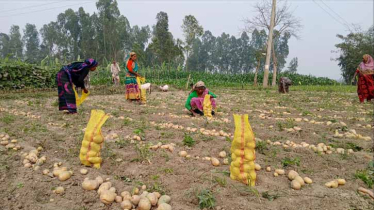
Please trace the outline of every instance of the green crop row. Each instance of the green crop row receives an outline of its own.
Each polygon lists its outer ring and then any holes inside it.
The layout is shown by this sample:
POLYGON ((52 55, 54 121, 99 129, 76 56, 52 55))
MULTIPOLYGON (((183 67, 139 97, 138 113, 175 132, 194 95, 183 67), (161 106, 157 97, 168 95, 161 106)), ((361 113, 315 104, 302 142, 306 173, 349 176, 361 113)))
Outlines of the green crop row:
MULTIPOLYGON (((147 82, 161 85, 164 84, 172 85, 178 88, 182 88, 185 87, 189 78, 189 83, 194 83, 200 80, 204 81, 208 86, 225 87, 240 87, 251 85, 253 85, 255 74, 253 73, 241 74, 231 74, 209 73, 197 71, 191 72, 182 71, 179 69, 174 70, 158 67, 154 68, 146 68, 140 70, 140 74, 146 77, 147 82)), ((55 87, 55 76, 57 72, 61 67, 60 65, 48 66, 38 66, 18 61, 4 60, 0 60, 0 89, 18 89, 26 87, 41 88, 46 88, 55 87)), ((294 86, 303 85, 301 86, 310 85, 326 86, 335 85, 340 85, 339 83, 331 79, 306 75, 280 73, 278 77, 286 76, 292 80, 294 86)), ((96 71, 91 73, 90 78, 92 85, 111 85, 111 75, 109 66, 101 66, 96 71)), ((263 78, 263 74, 259 73, 257 81, 261 85, 263 78)), ((123 70, 120 72, 121 82, 124 83, 125 73, 123 70)), ((272 76, 270 73, 269 78, 270 83, 272 80, 272 76)))

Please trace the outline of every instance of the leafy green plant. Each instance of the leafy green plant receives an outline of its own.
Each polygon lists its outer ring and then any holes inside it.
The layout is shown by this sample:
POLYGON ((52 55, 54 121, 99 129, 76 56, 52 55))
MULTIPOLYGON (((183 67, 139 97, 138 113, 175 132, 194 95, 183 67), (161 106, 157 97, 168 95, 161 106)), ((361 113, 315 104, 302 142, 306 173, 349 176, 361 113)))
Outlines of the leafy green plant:
POLYGON ((369 169, 364 169, 366 170, 360 170, 356 171, 355 175, 354 175, 356 179, 360 179, 370 188, 372 188, 374 184, 374 171, 369 169))
POLYGON ((200 191, 197 196, 198 197, 199 205, 200 209, 205 209, 203 208, 209 209, 213 209, 215 206, 216 201, 212 192, 212 191, 205 189, 204 189, 200 191))
POLYGON ((227 183, 226 178, 222 177, 224 178, 217 176, 213 176, 214 181, 219 185, 222 187, 226 187, 227 183))
POLYGON ((183 144, 186 146, 191 147, 195 145, 196 141, 195 140, 194 141, 192 137, 185 133, 184 135, 183 144))
POLYGON ((141 145, 137 144, 135 148, 136 152, 137 152, 138 158, 141 161, 146 161, 150 162, 150 158, 152 157, 152 154, 149 148, 150 148, 150 145, 149 144, 145 144, 141 145))
POLYGON ((266 154, 264 153, 267 149, 268 151, 267 142, 265 141, 259 141, 257 142, 256 143, 256 152, 259 152, 261 154, 266 154))
POLYGON ((266 191, 262 193, 262 197, 270 201, 272 201, 280 197, 281 196, 277 193, 274 193, 274 194, 268 191, 266 191))
POLYGON ((283 167, 294 166, 300 166, 300 159, 298 157, 294 158, 290 158, 286 157, 287 158, 282 159, 281 163, 283 167))

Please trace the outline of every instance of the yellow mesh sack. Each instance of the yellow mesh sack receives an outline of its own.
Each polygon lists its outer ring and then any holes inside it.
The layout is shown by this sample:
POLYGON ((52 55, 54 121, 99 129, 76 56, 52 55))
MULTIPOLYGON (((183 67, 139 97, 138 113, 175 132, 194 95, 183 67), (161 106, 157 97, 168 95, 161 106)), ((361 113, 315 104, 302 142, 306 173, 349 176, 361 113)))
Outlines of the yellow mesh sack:
POLYGON ((212 97, 208 94, 206 94, 204 98, 203 104, 203 108, 204 116, 209 117, 207 118, 211 118, 212 117, 212 113, 211 115, 212 109, 211 100, 209 99, 212 97))
POLYGON ((86 99, 90 93, 91 92, 86 93, 83 91, 82 90, 82 95, 80 98, 79 96, 74 86, 73 85, 73 89, 75 94, 76 102, 76 106, 79 107, 86 99))
POLYGON ((109 117, 104 111, 100 110, 91 110, 91 116, 85 131, 84 139, 83 139, 79 157, 82 164, 88 166, 92 166, 96 168, 100 168, 102 160, 100 156, 100 151, 104 142, 104 138, 101 132, 101 128, 106 121, 109 117))
POLYGON ((238 115, 234 114, 235 128, 234 138, 232 142, 231 148, 232 160, 230 167, 230 178, 251 186, 255 186, 256 177, 255 166, 255 138, 254 134, 249 123, 247 114, 243 115, 238 115))
POLYGON ((146 89, 142 89, 141 87, 142 86, 140 85, 145 83, 145 78, 143 77, 136 77, 137 82, 140 92, 140 98, 141 102, 146 103, 146 89))

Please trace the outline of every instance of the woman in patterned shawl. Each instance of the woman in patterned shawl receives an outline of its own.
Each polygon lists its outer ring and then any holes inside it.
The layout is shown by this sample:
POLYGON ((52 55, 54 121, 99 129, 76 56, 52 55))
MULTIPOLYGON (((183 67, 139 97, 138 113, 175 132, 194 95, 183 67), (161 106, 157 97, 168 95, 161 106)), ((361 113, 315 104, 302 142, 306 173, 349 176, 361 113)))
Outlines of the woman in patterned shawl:
POLYGON ((56 78, 56 82, 58 86, 59 110, 68 110, 68 113, 73 114, 77 113, 77 110, 75 94, 73 89, 73 85, 80 88, 86 93, 89 93, 84 84, 84 78, 88 75, 89 71, 95 71, 98 64, 99 63, 95 60, 91 58, 86 60, 83 62, 75 62, 68 65, 62 67, 60 71, 57 74, 56 78))
POLYGON ((356 71, 352 80, 353 83, 357 74, 358 76, 358 80, 357 87, 358 85, 357 91, 360 102, 362 103, 366 100, 365 99, 369 102, 370 100, 374 98, 374 80, 373 76, 374 72, 374 63, 373 59, 370 55, 366 54, 363 56, 363 60, 358 67, 356 71))
POLYGON ((138 83, 137 82, 136 77, 142 77, 138 72, 139 67, 136 61, 137 60, 137 56, 135 52, 131 52, 129 58, 127 59, 125 67, 126 71, 126 77, 125 81, 126 91, 126 99, 129 101, 139 101, 140 103, 140 88, 138 83))

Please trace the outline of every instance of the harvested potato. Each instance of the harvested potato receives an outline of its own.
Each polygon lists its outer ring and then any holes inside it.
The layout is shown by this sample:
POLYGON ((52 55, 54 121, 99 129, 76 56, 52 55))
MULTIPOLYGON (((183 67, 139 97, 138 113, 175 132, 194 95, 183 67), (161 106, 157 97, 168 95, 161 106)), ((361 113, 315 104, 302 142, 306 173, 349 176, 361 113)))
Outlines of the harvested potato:
POLYGON ((99 186, 99 182, 98 184, 97 180, 89 180, 88 178, 84 180, 82 184, 82 188, 86 190, 94 190, 98 188, 99 186))
POLYGON ((327 187, 332 188, 337 188, 339 184, 337 180, 333 180, 333 181, 328 182, 324 185, 327 187))
POLYGON ((111 204, 115 199, 117 195, 111 191, 107 190, 105 190, 101 192, 100 197, 100 201, 104 203, 105 204, 111 204))
POLYGON ((63 194, 64 192, 64 188, 62 187, 57 187, 53 192, 57 194, 63 194))
POLYGON ((132 209, 132 203, 128 200, 123 200, 121 203, 121 208, 124 209, 132 209))
POLYGON ((188 154, 186 151, 182 151, 178 154, 182 157, 186 157, 188 154))
POLYGON ((58 179, 61 181, 65 181, 69 179, 72 175, 72 172, 68 171, 63 171, 59 174, 58 179))
POLYGON ((227 155, 225 151, 222 151, 219 153, 219 157, 224 158, 227 156, 227 155))
POLYGON ((83 175, 86 175, 88 172, 88 170, 86 169, 80 169, 80 173, 83 175))
POLYGON ((161 196, 162 195, 158 192, 153 192, 153 194, 155 194, 158 200, 161 196))
POLYGON ((101 194, 101 193, 105 191, 109 191, 110 187, 111 189, 112 183, 110 182, 106 182, 102 184, 101 184, 97 192, 100 196, 101 194))
POLYGON ((123 200, 130 200, 131 198, 131 193, 127 191, 123 191, 121 194, 121 195, 123 198, 123 200))
POLYGON ((304 187, 305 183, 303 178, 299 176, 296 176, 294 180, 298 181, 302 187, 303 185, 304 187))
POLYGON ((228 157, 227 159, 226 157, 223 161, 224 166, 225 165, 228 165, 229 163, 228 157))
POLYGON ((274 174, 274 177, 278 177, 278 173, 274 172, 273 176, 274 174))
POLYGON ((142 185, 142 190, 146 190, 147 186, 146 185, 142 185))
POLYGON ((150 210, 151 208, 151 204, 148 198, 141 198, 138 205, 138 210, 150 210))
POLYGON ((65 167, 58 168, 58 167, 54 169, 53 174, 54 176, 58 177, 62 172, 67 171, 67 168, 65 167))
POLYGON ((274 171, 280 175, 284 175, 285 173, 286 172, 282 169, 277 169, 274 171))
POLYGON ((288 178, 291 180, 293 180, 298 176, 300 175, 295 171, 294 170, 290 170, 288 174, 288 178))
POLYGON ((158 200, 157 197, 154 193, 150 193, 148 194, 147 194, 146 198, 148 198, 152 206, 156 206, 158 200))
POLYGON ((170 203, 171 199, 171 197, 167 195, 163 195, 159 198, 158 202, 158 206, 159 205, 163 203, 170 203))
POLYGON ((134 188, 133 191, 133 195, 138 195, 139 193, 139 189, 138 188, 134 188))
POLYGON ((211 158, 211 162, 213 166, 219 166, 220 165, 220 161, 216 158, 211 158))
POLYGON ((97 176, 99 177, 95 177, 97 178, 95 179, 98 183, 100 185, 104 182, 103 178, 101 176, 97 176))
POLYGON ((271 167, 269 165, 267 168, 266 166, 266 171, 269 172, 271 172, 271 167))
POLYGON ((159 205, 157 209, 158 210, 172 210, 172 209, 170 205, 166 203, 163 203, 159 205))
POLYGON ((259 171, 260 169, 261 171, 261 166, 259 164, 255 163, 255 170, 259 171))
POLYGON ((300 190, 301 189, 301 185, 300 182, 299 182, 296 180, 292 180, 291 184, 291 188, 295 190, 300 190))
POLYGON ((304 179, 305 183, 310 184, 312 184, 312 179, 311 179, 308 177, 304 177, 304 179))
POLYGON ((335 180, 338 182, 338 185, 345 185, 346 182, 345 179, 339 179, 335 180))
POLYGON ((48 169, 44 169, 43 171, 43 175, 47 175, 49 172, 49 170, 48 169))
POLYGON ((138 205, 140 200, 141 199, 139 195, 133 195, 130 200, 134 205, 138 205))
POLYGON ((115 198, 115 202, 118 203, 122 203, 122 197, 117 195, 115 198))

